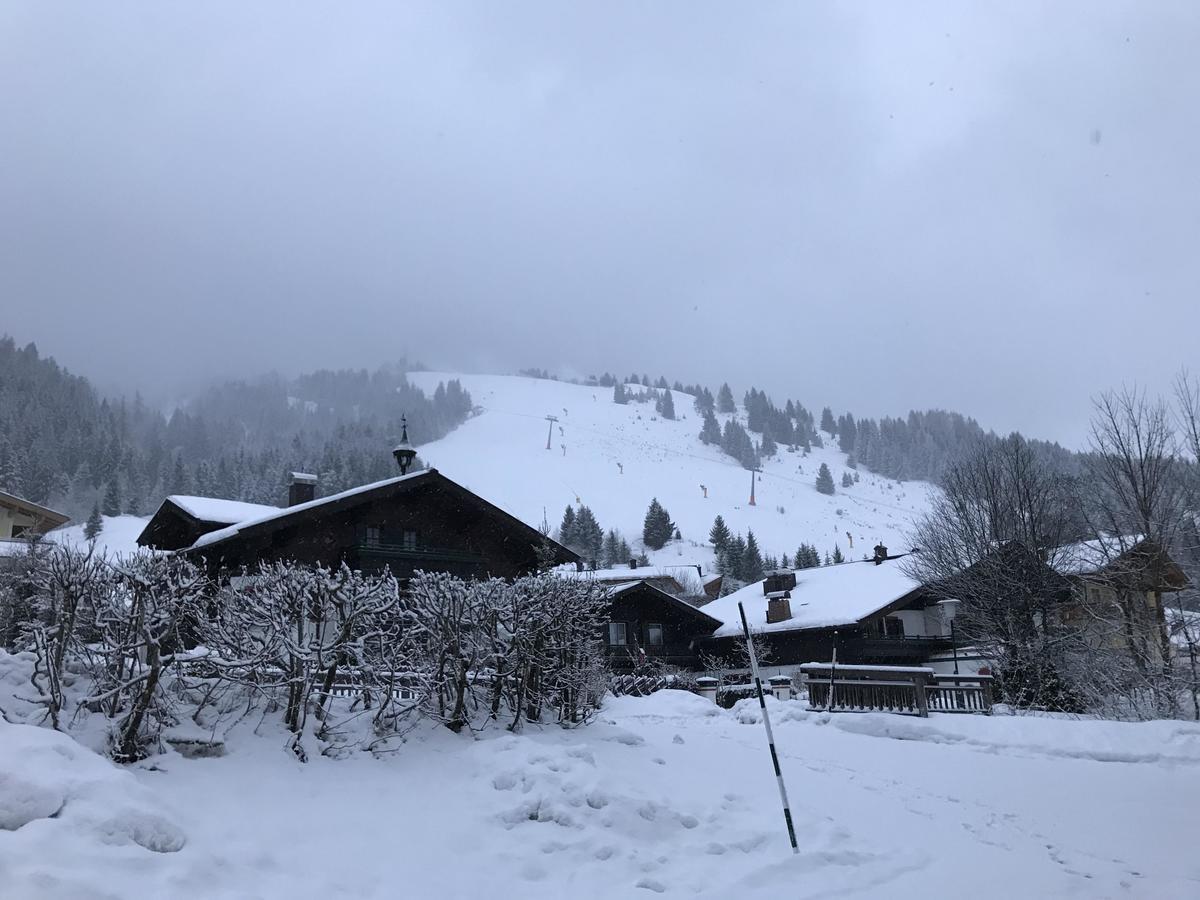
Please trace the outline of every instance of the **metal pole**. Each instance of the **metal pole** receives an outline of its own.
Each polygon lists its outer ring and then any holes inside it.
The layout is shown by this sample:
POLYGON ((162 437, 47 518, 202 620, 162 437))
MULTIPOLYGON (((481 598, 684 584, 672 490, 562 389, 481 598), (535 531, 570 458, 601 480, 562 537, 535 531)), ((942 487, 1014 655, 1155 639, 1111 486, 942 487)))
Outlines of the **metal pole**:
POLYGON ((546 448, 547 451, 551 450, 551 443, 554 423, 558 421, 556 416, 548 415, 544 418, 546 418, 549 423, 549 427, 546 448))
POLYGON ((751 469, 751 489, 749 503, 748 505, 752 506, 756 505, 755 494, 755 489, 756 469, 751 469))
POLYGON ((833 642, 831 660, 828 711, 832 711, 834 703, 835 679, 836 663, 837 645, 836 645, 838 631, 833 631, 833 642))
POLYGON ((957 654, 956 639, 955 626, 953 617, 950 618, 950 635, 951 639, 954 669, 954 674, 959 675, 959 666, 957 654))
POLYGON ((798 845, 786 790, 776 749, 759 673, 757 660, 743 605, 739 601, 738 606, 748 650, 751 667, 769 746, 772 764, 777 783, 790 842, 794 854, 798 854, 798 845))

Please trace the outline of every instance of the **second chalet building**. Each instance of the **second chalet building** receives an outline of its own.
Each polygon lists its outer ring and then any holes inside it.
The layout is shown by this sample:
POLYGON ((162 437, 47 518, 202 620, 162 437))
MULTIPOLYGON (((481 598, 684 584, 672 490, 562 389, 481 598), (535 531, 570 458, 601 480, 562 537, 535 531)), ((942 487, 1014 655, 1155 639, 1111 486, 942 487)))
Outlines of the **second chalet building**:
POLYGON ((768 578, 704 605, 703 611, 723 623, 704 644, 707 651, 730 658, 743 635, 739 604, 744 608, 750 630, 761 637, 770 654, 763 667, 768 671, 789 670, 805 662, 831 660, 835 647, 839 663, 918 666, 952 649, 950 621, 945 607, 937 603, 904 569, 898 556, 888 556, 886 548, 878 547, 875 559, 769 573, 768 578))

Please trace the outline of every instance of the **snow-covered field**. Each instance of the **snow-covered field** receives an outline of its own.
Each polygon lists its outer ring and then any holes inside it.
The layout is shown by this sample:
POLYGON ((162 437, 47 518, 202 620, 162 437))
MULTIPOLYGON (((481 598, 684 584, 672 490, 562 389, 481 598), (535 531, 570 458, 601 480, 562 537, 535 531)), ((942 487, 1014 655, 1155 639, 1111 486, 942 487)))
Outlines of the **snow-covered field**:
POLYGON ((0 894, 24 900, 145 896, 288 898, 625 898, 657 894, 727 898, 928 897, 944 894, 973 897, 1192 898, 1200 895, 1200 858, 1195 853, 1195 811, 1200 805, 1200 725, 1172 722, 1133 724, 1003 716, 912 719, 893 716, 807 713, 800 702, 770 703, 800 839, 800 855, 790 854, 754 701, 726 712, 691 694, 664 692, 650 697, 609 699, 598 723, 572 731, 550 728, 513 736, 500 729, 471 738, 431 726, 393 754, 297 762, 284 751, 278 732, 249 733, 252 722, 230 737, 228 755, 206 760, 164 754, 124 773, 53 731, 0 723, 0 894))
POLYGON ((905 534, 912 521, 927 509, 931 486, 921 482, 899 483, 862 471, 858 485, 840 487, 847 457, 829 442, 806 457, 782 448, 776 458, 765 460, 754 507, 748 505, 751 474, 717 448, 704 445, 698 436, 702 421, 690 395, 674 392, 677 421, 661 420, 651 404, 614 404, 612 389, 513 376, 412 372, 409 379, 428 393, 448 378, 458 378, 482 411, 441 440, 418 446, 422 460, 533 525, 546 519, 556 527, 567 504, 582 502, 591 508, 604 528, 617 527, 632 541, 640 541, 643 515, 655 495, 667 507, 685 539, 683 545, 673 544, 651 557, 660 564, 705 562, 711 555, 705 541, 716 514, 722 515, 733 531, 753 530, 763 553, 792 555, 801 542, 814 543, 823 554, 837 543, 848 557, 863 557, 880 540, 895 551, 909 549, 905 534), (820 463, 828 463, 838 489, 834 496, 821 495, 814 484, 820 463), (546 451, 547 415, 556 415, 551 451, 546 451))
MULTIPOLYGON (((149 518, 130 515, 122 515, 113 517, 103 516, 103 527, 95 542, 97 553, 115 556, 136 552, 138 548, 136 542, 138 537, 144 529, 149 518)), ((68 525, 52 532, 50 536, 55 542, 68 546, 74 546, 86 549, 88 542, 84 534, 85 523, 80 522, 68 525)))

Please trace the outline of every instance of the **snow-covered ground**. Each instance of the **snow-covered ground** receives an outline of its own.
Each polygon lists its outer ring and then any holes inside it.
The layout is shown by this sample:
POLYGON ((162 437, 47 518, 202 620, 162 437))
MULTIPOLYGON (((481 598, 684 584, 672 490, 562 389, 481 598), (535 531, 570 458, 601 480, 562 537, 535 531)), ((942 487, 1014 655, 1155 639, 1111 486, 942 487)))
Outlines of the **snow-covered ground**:
MULTIPOLYGON (((103 527, 95 542, 96 552, 114 556, 129 554, 137 551, 137 538, 145 527, 150 518, 130 515, 123 515, 113 517, 103 516, 103 527)), ((53 531, 47 536, 53 541, 68 546, 86 547, 87 541, 84 535, 85 523, 79 522, 53 531)))
POLYGON ((922 482, 898 483, 862 470, 859 484, 841 488, 847 458, 829 442, 806 457, 782 448, 776 458, 765 460, 754 507, 749 506, 750 473, 715 447, 703 445, 698 436, 702 421, 689 394, 673 393, 677 421, 659 419, 652 404, 615 404, 611 389, 514 376, 418 372, 408 377, 428 393, 448 378, 458 378, 482 411, 440 440, 418 446, 423 461, 533 525, 546 519, 556 527, 567 504, 581 502, 589 506, 605 529, 615 527, 640 545, 642 520, 652 496, 663 502, 684 536, 684 545, 672 544, 652 557, 658 564, 703 562, 712 556, 705 541, 714 518, 720 513, 734 532, 753 530, 763 553, 792 555, 801 542, 814 543, 823 554, 838 544, 848 557, 861 558, 880 540, 894 551, 909 549, 905 534, 911 523, 927 509, 932 487, 922 482), (818 494, 814 482, 821 462, 828 463, 837 487, 835 496, 818 494), (548 415, 559 417, 547 452, 548 415))
POLYGON ((123 772, 52 731, 0 722, 0 883, 7 898, 182 896, 213 898, 376 898, 421 897, 625 898, 651 895, 756 898, 872 897, 922 900, 942 894, 971 897, 1192 898, 1200 895, 1200 858, 1194 853, 1195 811, 1200 805, 1200 725, 1174 722, 1131 724, 1028 717, 930 717, 808 713, 801 702, 770 703, 799 835, 801 854, 790 854, 755 701, 726 712, 693 695, 666 691, 650 697, 610 699, 596 724, 570 731, 550 727, 513 737, 500 729, 473 737, 430 726, 393 754, 295 762, 269 726, 253 737, 250 722, 228 738, 229 754, 219 759, 185 759, 172 752, 123 772))

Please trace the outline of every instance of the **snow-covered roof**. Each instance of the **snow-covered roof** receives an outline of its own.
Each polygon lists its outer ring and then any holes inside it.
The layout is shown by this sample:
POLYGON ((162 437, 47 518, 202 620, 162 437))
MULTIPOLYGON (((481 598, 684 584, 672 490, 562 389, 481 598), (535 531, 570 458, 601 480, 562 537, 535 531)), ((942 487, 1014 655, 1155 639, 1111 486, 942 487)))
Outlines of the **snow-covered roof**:
POLYGON ((1119 536, 1113 535, 1062 546, 1055 555, 1054 567, 1060 573, 1066 575, 1088 575, 1101 571, 1123 554, 1141 542, 1141 538, 1134 536, 1119 536))
POLYGON ((281 507, 214 498, 184 495, 171 495, 167 499, 190 515, 202 521, 220 523, 230 525, 278 511, 281 507))
MULTIPOLYGON (((665 568, 648 565, 632 569, 628 565, 611 568, 577 571, 574 566, 561 566, 558 574, 563 577, 594 580, 608 582, 620 582, 625 581, 634 582, 649 579, 677 578, 681 568, 665 568)), ((681 569, 694 571, 694 566, 688 566, 681 569)))
POLYGON ((707 618, 714 624, 721 623, 717 617, 709 613, 708 605, 702 608, 694 606, 686 601, 666 591, 643 579, 638 579, 627 582, 615 584, 608 591, 609 597, 615 597, 632 589, 643 585, 648 589, 657 594, 667 601, 690 612, 695 613, 700 617, 707 618))
POLYGON ((435 469, 424 470, 360 486, 329 496, 283 508, 265 507, 270 511, 234 523, 227 527, 203 535, 192 544, 191 549, 210 545, 232 537, 244 530, 274 520, 375 490, 410 480, 437 474, 435 469))
POLYGON ((790 591, 791 619, 770 624, 766 623, 767 599, 760 581, 706 604, 703 611, 725 623, 714 634, 717 638, 742 634, 738 603, 743 602, 749 626, 755 631, 775 632, 847 625, 861 621, 920 587, 920 582, 908 577, 895 559, 878 565, 870 561, 853 561, 840 564, 796 570, 797 585, 790 591))

